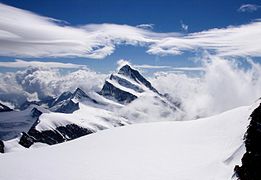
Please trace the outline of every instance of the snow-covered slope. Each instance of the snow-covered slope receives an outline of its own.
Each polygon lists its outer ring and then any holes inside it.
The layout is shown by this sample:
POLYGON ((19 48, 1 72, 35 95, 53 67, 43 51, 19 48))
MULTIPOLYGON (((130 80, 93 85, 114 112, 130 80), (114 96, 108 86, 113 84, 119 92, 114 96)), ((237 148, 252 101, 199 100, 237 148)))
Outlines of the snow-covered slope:
POLYGON ((234 109, 212 117, 190 121, 179 121, 138 124, 116 128, 106 130, 68 142, 62 144, 24 151, 2 154, 0 164, 0 179, 9 180, 26 180, 30 179, 39 180, 50 180, 65 179, 84 180, 88 179, 95 180, 159 180, 227 180, 232 178, 235 165, 240 164, 240 160, 245 151, 243 141, 243 137, 249 123, 249 116, 253 110, 253 106, 246 106, 234 109))
POLYGON ((93 131, 94 132, 98 130, 105 129, 116 126, 124 125, 128 124, 126 119, 119 117, 115 116, 112 112, 99 108, 92 107, 81 103, 79 104, 80 110, 76 111, 71 114, 57 113, 56 112, 46 113, 39 117, 39 123, 35 126, 36 130, 40 131, 51 130, 49 129, 54 129, 60 126, 65 126, 69 124, 75 124, 81 127, 87 128, 93 131))

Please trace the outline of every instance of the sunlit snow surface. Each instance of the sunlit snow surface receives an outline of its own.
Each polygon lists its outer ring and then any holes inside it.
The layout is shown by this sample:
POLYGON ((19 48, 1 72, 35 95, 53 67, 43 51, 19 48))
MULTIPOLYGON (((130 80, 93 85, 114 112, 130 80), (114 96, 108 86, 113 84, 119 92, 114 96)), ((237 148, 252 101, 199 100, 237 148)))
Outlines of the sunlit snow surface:
POLYGON ((84 180, 88 179, 93 180, 141 180, 222 180, 231 179, 233 175, 233 169, 236 164, 240 164, 240 160, 245 151, 243 141, 243 136, 249 123, 248 117, 254 109, 251 105, 234 109, 212 117, 191 121, 161 122, 138 124, 105 130, 68 142, 57 145, 3 154, 0 155, 0 179, 7 180, 48 180, 52 179, 57 180, 84 180))

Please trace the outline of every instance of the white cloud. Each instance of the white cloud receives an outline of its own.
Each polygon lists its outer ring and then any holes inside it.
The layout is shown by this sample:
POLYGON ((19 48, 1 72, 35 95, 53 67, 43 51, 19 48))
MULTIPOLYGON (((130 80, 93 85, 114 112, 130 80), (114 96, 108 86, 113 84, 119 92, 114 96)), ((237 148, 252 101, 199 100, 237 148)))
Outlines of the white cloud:
POLYGON ((135 64, 133 65, 132 66, 132 67, 140 69, 167 69, 177 71, 204 71, 205 69, 206 68, 200 67, 179 67, 165 66, 151 65, 145 64, 139 65, 135 64))
POLYGON ((169 66, 163 66, 151 65, 143 64, 141 65, 133 65, 134 68, 145 69, 170 69, 173 67, 169 66))
POLYGON ((261 44, 261 30, 261 22, 254 22, 249 24, 236 27, 229 27, 222 29, 213 29, 196 33, 191 33, 185 36, 181 37, 171 37, 161 40, 155 44, 147 51, 152 54, 179 54, 185 51, 194 51, 199 49, 203 49, 208 50, 213 54, 220 56, 261 56, 261 47, 257 44, 261 44))
POLYGON ((151 79, 152 83, 160 92, 169 94, 174 99, 180 100, 185 111, 188 119, 195 118, 199 116, 207 116, 222 112, 236 107, 251 104, 261 96, 260 92, 261 86, 261 68, 260 64, 255 63, 250 60, 247 61, 250 68, 246 69, 241 69, 239 61, 233 60, 229 60, 217 57, 205 57, 207 58, 202 60, 204 71, 198 76, 190 76, 185 73, 166 72, 168 71, 160 72, 155 73, 155 79, 151 79))
POLYGON ((261 6, 260 5, 252 4, 243 4, 243 6, 242 4, 238 10, 240 12, 252 12, 257 11, 260 7, 261 9, 261 6))
POLYGON ((13 68, 19 68, 36 67, 40 67, 57 68, 67 69, 82 68, 86 68, 86 66, 84 65, 74 64, 70 63, 52 62, 33 61, 26 61, 18 59, 17 59, 13 62, 14 61, 10 61, 0 62, 0 67, 13 68))
POLYGON ((187 31, 188 31, 189 26, 182 21, 181 22, 180 21, 182 30, 187 31))
POLYGON ((174 67, 171 69, 175 70, 180 71, 203 71, 206 69, 203 67, 174 67))
POLYGON ((107 75, 103 74, 99 74, 88 69, 84 69, 78 70, 65 74, 57 69, 45 67, 30 67, 22 71, 14 72, 0 73, 0 101, 11 102, 14 104, 20 104, 26 100, 35 100, 44 98, 47 96, 57 96, 66 91, 74 91, 78 86, 87 92, 100 90, 100 89, 104 82, 104 80, 107 75))
POLYGON ((139 24, 141 25, 137 25, 136 27, 146 29, 153 29, 154 24, 139 24))
POLYGON ((160 33, 154 32, 150 29, 146 29, 127 25, 107 24, 90 24, 76 27, 65 24, 61 25, 58 20, 38 15, 30 12, 5 5, 0 3, 0 56, 23 57, 84 57, 88 58, 101 59, 113 53, 118 45, 126 44, 136 46, 142 46, 148 48, 147 53, 157 55, 179 55, 186 51, 196 51, 202 49, 208 50, 213 54, 220 56, 261 56, 261 21, 254 22, 240 26, 228 27, 220 29, 212 29, 200 32, 183 35, 175 32, 167 33, 160 33))
POLYGON ((127 65, 131 65, 131 64, 130 60, 123 59, 119 59, 117 62, 117 70, 119 70, 122 66, 127 65))

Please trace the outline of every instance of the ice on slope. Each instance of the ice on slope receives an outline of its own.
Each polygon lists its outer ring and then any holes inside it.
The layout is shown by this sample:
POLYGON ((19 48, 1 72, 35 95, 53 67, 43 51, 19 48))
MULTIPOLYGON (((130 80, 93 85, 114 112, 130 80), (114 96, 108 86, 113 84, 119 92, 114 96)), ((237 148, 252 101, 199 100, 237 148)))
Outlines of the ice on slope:
POLYGON ((240 164, 240 160, 244 152, 243 137, 249 123, 248 118, 253 109, 249 106, 244 106, 212 117, 191 121, 162 122, 139 124, 106 130, 68 142, 62 144, 12 153, 2 154, 0 164, 0 179, 11 180, 17 179, 22 180, 34 179, 41 180, 55 180, 60 179, 67 180, 84 180, 88 179, 95 180, 189 180, 227 180, 232 178, 234 165, 240 164))

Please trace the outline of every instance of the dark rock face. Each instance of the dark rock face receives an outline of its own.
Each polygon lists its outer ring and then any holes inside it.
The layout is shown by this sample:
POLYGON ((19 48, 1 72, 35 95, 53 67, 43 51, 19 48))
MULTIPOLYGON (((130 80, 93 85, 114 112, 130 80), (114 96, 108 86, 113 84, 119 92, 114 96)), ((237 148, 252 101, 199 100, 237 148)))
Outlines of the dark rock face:
POLYGON ((87 100, 94 103, 98 103, 98 102, 87 95, 84 91, 79 88, 77 88, 72 95, 71 99, 72 98, 75 98, 79 100, 87 100))
POLYGON ((0 140, 0 153, 4 153, 4 144, 2 140, 0 140))
POLYGON ((115 99, 119 102, 123 104, 129 103, 138 97, 128 92, 122 90, 118 88, 117 88, 107 81, 106 81, 102 89, 99 93, 100 94, 106 97, 111 98, 111 97, 115 99))
POLYGON ((64 138, 65 136, 66 140, 70 140, 75 139, 79 137, 93 133, 94 131, 84 128, 74 124, 69 124, 69 125, 57 127, 57 131, 59 131, 63 136, 64 138))
POLYGON ((72 93, 68 91, 69 92, 65 92, 63 93, 54 101, 53 102, 50 107, 52 107, 63 101, 67 100, 67 99, 71 98, 72 94, 72 93))
POLYGON ((261 103, 258 108, 255 109, 252 113, 250 117, 251 119, 250 124, 245 135, 245 142, 246 152, 243 157, 241 161, 242 161, 242 165, 241 167, 237 166, 235 168, 235 172, 239 180, 260 180, 261 178, 261 170, 260 172, 261 164, 261 103))
POLYGON ((79 109, 79 103, 74 102, 73 99, 77 100, 78 101, 86 101, 91 102, 96 104, 100 104, 97 101, 89 97, 84 91, 79 88, 78 88, 73 92, 75 93, 67 92, 66 92, 59 96, 59 97, 53 104, 50 108, 51 110, 55 112, 68 113, 72 113, 75 111, 79 109))
POLYGON ((0 112, 4 112, 13 111, 12 109, 7 106, 6 106, 1 103, 0 104, 0 112))
POLYGON ((141 83, 145 85, 146 87, 155 92, 159 94, 157 90, 152 86, 150 82, 145 79, 137 70, 132 69, 129 65, 126 65, 124 66, 119 70, 118 74, 120 74, 128 77, 139 83, 141 83))
POLYGON ((34 139, 26 133, 23 132, 19 142, 19 144, 27 148, 28 148, 34 143, 34 139))
POLYGON ((36 108, 33 108, 31 111, 31 115, 33 118, 37 118, 43 113, 41 111, 36 108))
POLYGON ((79 105, 78 101, 77 103, 74 102, 70 99, 68 100, 62 104, 61 105, 61 106, 56 109, 55 112, 68 113, 72 113, 77 110, 79 109, 79 105))
POLYGON ((93 133, 94 131, 81 127, 75 124, 71 124, 64 126, 60 126, 58 127, 54 130, 49 130, 41 131, 41 132, 35 129, 34 127, 29 130, 28 133, 23 133, 19 143, 20 144, 25 147, 28 148, 35 142, 39 142, 44 143, 50 145, 61 143, 66 141, 78 138, 85 135, 93 133))
POLYGON ((52 130, 40 131, 42 132, 35 130, 37 129, 33 128, 29 130, 28 135, 30 135, 30 137, 34 138, 34 142, 38 142, 45 143, 49 145, 51 145, 63 142, 65 141, 64 137, 56 130, 52 130))
POLYGON ((128 81, 124 79, 114 75, 111 75, 110 78, 111 80, 115 80, 121 85, 128 88, 132 89, 137 92, 142 93, 140 92, 144 92, 144 90, 128 81))

